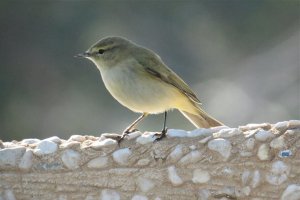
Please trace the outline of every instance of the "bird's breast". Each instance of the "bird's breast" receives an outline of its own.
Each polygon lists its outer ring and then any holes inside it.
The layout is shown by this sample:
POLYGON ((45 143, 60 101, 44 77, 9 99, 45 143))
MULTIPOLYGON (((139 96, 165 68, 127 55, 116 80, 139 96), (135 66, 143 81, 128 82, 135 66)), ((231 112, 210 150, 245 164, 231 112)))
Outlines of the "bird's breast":
POLYGON ((154 77, 146 72, 142 68, 136 67, 128 64, 116 66, 109 68, 100 70, 103 81, 107 89, 116 100, 126 107, 136 112, 159 113, 163 112, 170 109, 175 108, 181 99, 182 94, 178 90, 172 86, 154 77))

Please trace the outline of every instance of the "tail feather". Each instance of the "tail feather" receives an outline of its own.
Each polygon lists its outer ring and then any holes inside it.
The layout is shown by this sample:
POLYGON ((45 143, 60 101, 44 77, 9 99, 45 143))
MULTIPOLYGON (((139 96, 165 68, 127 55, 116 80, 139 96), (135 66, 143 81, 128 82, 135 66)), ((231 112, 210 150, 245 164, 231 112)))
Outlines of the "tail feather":
POLYGON ((208 114, 204 111, 201 109, 200 111, 199 109, 199 114, 195 115, 185 111, 180 111, 188 120, 198 128, 207 128, 211 127, 220 126, 224 125, 224 124, 215 119, 208 114))

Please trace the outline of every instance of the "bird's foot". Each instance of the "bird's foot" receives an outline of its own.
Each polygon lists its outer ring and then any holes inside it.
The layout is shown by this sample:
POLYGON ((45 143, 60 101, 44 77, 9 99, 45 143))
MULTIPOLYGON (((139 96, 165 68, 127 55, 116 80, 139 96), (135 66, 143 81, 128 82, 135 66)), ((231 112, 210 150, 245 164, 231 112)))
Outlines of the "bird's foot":
POLYGON ((156 142, 162 140, 165 136, 166 138, 166 135, 168 128, 163 129, 161 132, 157 132, 157 133, 153 135, 153 137, 156 136, 157 138, 153 141, 156 142))
POLYGON ((120 144, 128 134, 138 131, 138 129, 134 129, 130 130, 124 130, 122 134, 119 138, 116 139, 118 143, 119 147, 120 145, 120 144))

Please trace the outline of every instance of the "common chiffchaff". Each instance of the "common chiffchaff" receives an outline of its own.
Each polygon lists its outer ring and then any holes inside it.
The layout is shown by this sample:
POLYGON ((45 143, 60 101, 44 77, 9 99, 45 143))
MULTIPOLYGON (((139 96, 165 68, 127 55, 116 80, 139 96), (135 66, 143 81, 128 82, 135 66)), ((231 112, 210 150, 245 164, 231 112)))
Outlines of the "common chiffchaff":
POLYGON ((206 128, 210 127, 224 125, 210 116, 200 107, 201 103, 197 97, 187 84, 174 72, 164 64, 160 57, 152 51, 136 44, 122 37, 109 37, 102 39, 92 46, 84 53, 77 56, 86 58, 92 61, 100 71, 104 83, 107 89, 116 100, 124 106, 135 112, 143 114, 127 128, 124 130, 121 140, 129 133, 133 131, 138 123, 149 114, 165 113, 164 128, 162 132, 161 137, 165 136, 166 131, 165 124, 167 111, 171 109, 177 109, 189 120, 197 127, 202 127, 206 128))

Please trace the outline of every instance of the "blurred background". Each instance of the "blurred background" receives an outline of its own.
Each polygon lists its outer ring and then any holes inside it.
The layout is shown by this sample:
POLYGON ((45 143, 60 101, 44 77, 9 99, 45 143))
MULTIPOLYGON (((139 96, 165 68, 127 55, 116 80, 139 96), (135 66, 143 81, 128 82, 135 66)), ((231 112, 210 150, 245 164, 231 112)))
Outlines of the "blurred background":
MULTIPOLYGON (((76 1, 0 0, 0 7, 0 128, 0 140, 20 140, 24 138, 44 138, 55 135, 65 139, 74 134, 98 135, 104 132, 120 132, 140 115, 123 107, 106 91, 97 68, 88 60, 77 59, 72 56, 84 51, 102 37, 113 35, 125 37, 158 53, 167 65, 180 75, 192 88, 203 103, 204 109, 213 116, 232 128, 249 123, 275 122, 300 118, 300 4, 298 0, 246 0, 168 1, 108 1, 76 1)), ((191 130, 195 128, 176 111, 171 111, 168 116, 167 127, 191 130)), ((163 114, 148 117, 139 127, 141 131, 160 131, 163 124, 163 114)))

